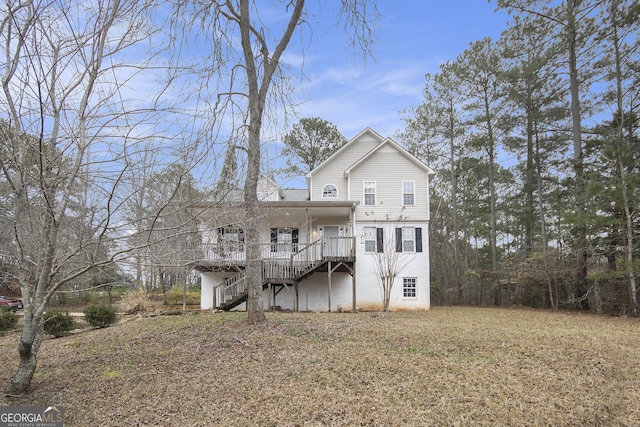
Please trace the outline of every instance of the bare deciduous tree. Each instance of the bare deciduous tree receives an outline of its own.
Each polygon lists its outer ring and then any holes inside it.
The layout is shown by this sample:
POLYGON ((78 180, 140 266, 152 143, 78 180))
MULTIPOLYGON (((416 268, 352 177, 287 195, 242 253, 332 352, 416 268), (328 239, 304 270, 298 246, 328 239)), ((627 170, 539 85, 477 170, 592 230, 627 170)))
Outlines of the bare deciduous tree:
POLYGON ((395 228, 389 225, 381 224, 376 230, 376 242, 375 259, 374 264, 376 273, 380 281, 380 287, 382 294, 383 311, 388 312, 391 300, 391 293, 397 277, 413 258, 410 255, 403 252, 402 232, 402 228, 395 228))
POLYGON ((37 365, 37 356, 44 336, 43 317, 48 301, 60 287, 98 266, 112 263, 115 255, 108 255, 104 249, 117 250, 109 236, 123 232, 114 216, 124 202, 116 191, 128 166, 124 153, 138 140, 126 116, 134 109, 124 103, 124 87, 141 69, 141 62, 129 68, 124 61, 126 50, 150 35, 145 15, 148 5, 144 2, 124 0, 100 0, 87 4, 72 1, 44 2, 24 0, 4 2, 0 9, 0 62, 2 89, 0 97, 0 114, 4 120, 2 127, 0 166, 4 183, 2 227, 10 233, 2 246, 15 262, 24 304, 24 323, 19 342, 20 363, 9 387, 11 393, 24 392, 29 386, 37 365))
MULTIPOLYGON (((197 2, 179 2, 172 24, 181 35, 191 34, 191 29, 199 24, 211 46, 210 55, 205 62, 203 93, 215 74, 218 78, 214 103, 211 113, 211 128, 218 129, 213 134, 218 135, 222 132, 235 136, 230 139, 246 142, 242 148, 246 157, 246 174, 244 182, 244 207, 246 215, 245 227, 248 291, 247 311, 249 324, 266 320, 263 312, 260 243, 259 229, 261 215, 257 194, 258 180, 261 170, 261 149, 263 126, 275 124, 268 119, 287 112, 293 107, 288 98, 290 88, 287 82, 287 68, 281 62, 282 57, 296 31, 308 24, 305 0, 279 1, 269 6, 278 9, 279 22, 267 27, 265 21, 266 13, 261 13, 259 3, 249 0, 210 1, 204 5, 197 2), (268 115, 269 108, 273 111, 273 116, 268 115)), ((377 14, 371 10, 371 0, 343 0, 339 17, 348 31, 353 30, 351 41, 366 53, 370 52, 372 38, 371 23, 377 14)), ((203 94, 199 93, 198 97, 202 100, 203 94)))

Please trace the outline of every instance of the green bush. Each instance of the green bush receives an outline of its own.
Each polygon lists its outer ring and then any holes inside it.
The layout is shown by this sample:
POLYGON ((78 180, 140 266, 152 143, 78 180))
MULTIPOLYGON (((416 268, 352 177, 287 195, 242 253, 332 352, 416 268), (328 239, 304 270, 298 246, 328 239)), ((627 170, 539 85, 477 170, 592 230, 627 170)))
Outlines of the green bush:
MULTIPOLYGON (((183 302, 183 288, 180 286, 176 286, 167 291, 165 297, 165 304, 172 305, 181 305, 183 302)), ((201 295, 200 290, 188 290, 186 296, 186 305, 195 305, 200 304, 200 297, 201 295)))
POLYGON ((13 328, 16 324, 18 320, 18 316, 10 309, 6 307, 0 307, 0 331, 4 331, 13 328))
POLYGON ((57 338, 67 335, 75 327, 75 323, 69 312, 56 309, 53 309, 46 312, 43 317, 44 325, 44 332, 49 335, 52 335, 57 338))
POLYGON ((105 328, 117 321, 117 311, 113 306, 106 304, 96 304, 87 306, 83 311, 85 319, 89 325, 99 328, 105 328))

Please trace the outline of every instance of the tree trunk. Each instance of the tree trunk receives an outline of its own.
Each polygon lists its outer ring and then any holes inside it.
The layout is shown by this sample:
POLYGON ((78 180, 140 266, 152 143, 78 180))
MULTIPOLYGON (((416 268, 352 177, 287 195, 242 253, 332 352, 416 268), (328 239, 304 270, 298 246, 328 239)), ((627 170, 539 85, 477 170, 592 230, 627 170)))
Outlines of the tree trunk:
MULTIPOLYGON (((618 14, 617 3, 612 2, 610 12, 614 52, 615 64, 616 88, 616 95, 618 115, 618 119, 616 137, 616 160, 623 200, 622 214, 624 222, 623 229, 627 276, 629 283, 629 292, 631 313, 634 317, 638 317, 638 310, 637 289, 633 264, 633 252, 634 248, 633 229, 633 220, 629 198, 627 174, 623 160, 625 115, 624 111, 623 98, 622 69, 620 47, 620 41, 618 33, 618 14)), ((633 134, 631 131, 629 137, 629 142, 633 141, 633 134)))
POLYGON ((260 133, 262 112, 257 102, 250 102, 251 117, 249 128, 248 149, 247 154, 248 160, 247 173, 245 184, 244 198, 246 214, 246 228, 245 232, 247 264, 246 269, 246 279, 248 283, 248 298, 247 302, 248 322, 254 324, 266 320, 263 307, 262 292, 262 255, 260 251, 260 236, 259 232, 260 216, 260 210, 257 195, 257 186, 260 170, 260 133))
POLYGON ((541 158, 539 136, 537 128, 537 125, 534 125, 535 145, 535 160, 537 180, 538 203, 540 227, 542 245, 544 273, 548 288, 550 302, 552 309, 557 310, 557 292, 554 292, 552 280, 552 277, 549 271, 548 259, 549 255, 548 250, 548 241, 546 227, 543 192, 541 158))
POLYGON ((497 198, 495 184, 495 144, 493 132, 491 113, 490 111, 488 95, 485 94, 484 104, 485 110, 485 114, 487 126, 488 137, 488 145, 486 148, 489 158, 489 186, 490 194, 491 234, 490 238, 491 248, 493 277, 497 279, 498 262, 497 239, 497 213, 496 208, 497 198))
POLYGON ((27 308, 24 315, 24 325, 18 347, 20 360, 18 368, 14 376, 10 381, 9 390, 10 394, 20 394, 25 392, 29 387, 37 366, 37 356, 39 349, 44 337, 44 331, 41 323, 42 317, 40 306, 36 310, 36 315, 33 314, 32 308, 27 308))
MULTIPOLYGON (((259 147, 259 141, 255 150, 255 139, 259 139, 259 132, 257 136, 249 137, 249 147, 254 147, 254 150, 249 150, 249 163, 247 177, 245 183, 245 193, 244 198, 247 217, 245 230, 247 263, 246 270, 246 279, 248 282, 248 298, 247 303, 248 321, 251 325, 266 320, 263 308, 262 293, 262 256, 260 250, 259 220, 260 216, 260 211, 257 196, 257 183, 259 172, 260 145, 259 147), (257 151, 257 155, 252 151, 257 151)), ((252 128, 249 133, 256 133, 252 128)))
POLYGON ((534 120, 531 81, 527 80, 527 101, 526 105, 527 117, 527 153, 525 173, 524 193, 525 199, 525 211, 524 220, 525 224, 524 258, 533 253, 534 245, 534 220, 535 216, 534 207, 534 190, 535 186, 534 165, 534 120))
POLYGON ((574 8, 574 0, 567 0, 567 21, 569 66, 571 105, 572 123, 572 133, 574 157, 575 189, 574 189, 576 216, 576 236, 575 249, 577 258, 575 296, 577 303, 577 308, 588 310, 589 306, 587 291, 587 262, 588 258, 586 235, 586 212, 584 166, 582 147, 581 112, 579 93, 579 81, 578 77, 576 45, 577 41, 576 28, 576 18, 574 8))
POLYGON ((246 254, 247 258, 246 277, 248 284, 248 298, 247 302, 248 322, 252 324, 266 320, 263 308, 262 295, 262 259, 260 251, 259 238, 260 212, 257 194, 257 183, 260 172, 261 146, 260 141, 263 116, 267 95, 281 56, 288 44, 294 31, 298 24, 304 7, 304 0, 296 0, 286 29, 282 37, 273 52, 269 54, 269 48, 264 39, 259 38, 256 42, 259 46, 262 57, 262 79, 259 79, 254 50, 252 35, 260 32, 253 28, 250 19, 250 6, 248 0, 241 0, 238 19, 245 70, 247 78, 249 116, 247 158, 247 176, 245 181, 244 200, 246 215, 246 254))
POLYGON ((448 111, 449 109, 449 130, 450 166, 450 185, 452 210, 453 230, 453 236, 452 240, 453 246, 453 277, 456 282, 455 285, 458 289, 460 304, 462 304, 462 295, 464 282, 460 272, 460 256, 459 252, 460 248, 459 233, 460 235, 458 212, 458 201, 457 197, 458 179, 458 174, 456 168, 455 145, 455 121, 453 96, 449 100, 448 111))

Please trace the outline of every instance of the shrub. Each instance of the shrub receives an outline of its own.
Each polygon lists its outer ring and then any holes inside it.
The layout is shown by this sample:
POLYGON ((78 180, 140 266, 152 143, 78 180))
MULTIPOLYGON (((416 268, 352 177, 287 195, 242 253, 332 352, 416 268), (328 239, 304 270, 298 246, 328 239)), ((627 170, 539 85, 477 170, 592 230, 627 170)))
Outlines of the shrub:
POLYGON ((6 307, 0 307, 0 331, 4 331, 13 328, 16 324, 18 320, 18 316, 10 309, 6 307))
MULTIPOLYGON (((183 302, 183 288, 180 286, 176 286, 167 291, 165 297, 165 304, 172 305, 181 305, 183 302)), ((186 297, 186 304, 191 305, 195 305, 200 304, 200 297, 201 295, 199 290, 188 290, 186 297)))
POLYGON ((44 332, 49 335, 52 335, 57 338, 67 335, 75 327, 75 323, 69 312, 56 309, 53 309, 46 312, 43 317, 44 325, 44 332))
POLYGON ((154 307, 150 300, 146 296, 144 289, 138 288, 139 289, 132 290, 126 293, 119 302, 119 306, 120 310, 126 314, 135 314, 141 312, 150 311, 154 311, 154 307))
POLYGON ((117 321, 117 311, 112 305, 104 304, 88 305, 83 311, 85 319, 89 325, 99 328, 105 328, 117 321))

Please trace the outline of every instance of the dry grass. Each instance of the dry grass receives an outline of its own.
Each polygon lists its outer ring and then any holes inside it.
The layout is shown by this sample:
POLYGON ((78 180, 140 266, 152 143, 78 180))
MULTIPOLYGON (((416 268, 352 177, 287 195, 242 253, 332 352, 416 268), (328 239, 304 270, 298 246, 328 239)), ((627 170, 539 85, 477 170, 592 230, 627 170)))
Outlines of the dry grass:
MULTIPOLYGON (((435 308, 431 312, 379 314, 373 313, 267 313, 268 322, 255 326, 246 325, 242 312, 145 318, 60 339, 45 340, 31 393, 21 397, 0 397, 0 404, 63 405, 68 426, 209 426, 214 425, 305 426, 552 425, 575 426, 591 425, 630 426, 640 425, 640 322, 632 319, 521 310, 453 308, 435 308)), ((17 332, 0 338, 0 381, 7 382, 16 365, 17 332)))

